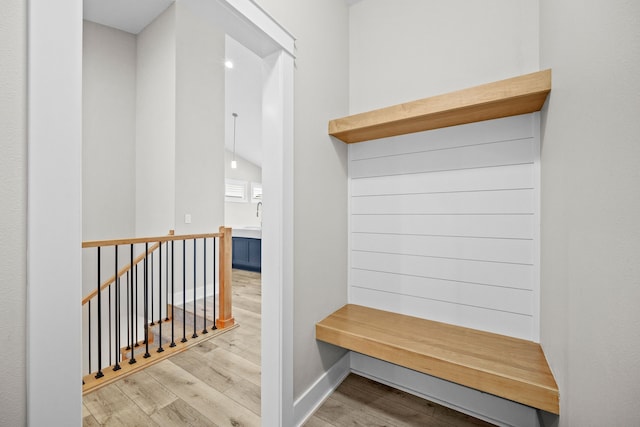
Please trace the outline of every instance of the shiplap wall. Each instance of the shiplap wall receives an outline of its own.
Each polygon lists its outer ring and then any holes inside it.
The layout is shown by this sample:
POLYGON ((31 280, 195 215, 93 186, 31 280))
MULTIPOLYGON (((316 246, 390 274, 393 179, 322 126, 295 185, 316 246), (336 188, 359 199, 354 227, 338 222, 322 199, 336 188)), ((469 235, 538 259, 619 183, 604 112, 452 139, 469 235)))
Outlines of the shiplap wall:
POLYGON ((539 114, 530 114, 349 145, 350 203, 350 258, 349 301, 353 303, 536 341, 539 340, 539 114))

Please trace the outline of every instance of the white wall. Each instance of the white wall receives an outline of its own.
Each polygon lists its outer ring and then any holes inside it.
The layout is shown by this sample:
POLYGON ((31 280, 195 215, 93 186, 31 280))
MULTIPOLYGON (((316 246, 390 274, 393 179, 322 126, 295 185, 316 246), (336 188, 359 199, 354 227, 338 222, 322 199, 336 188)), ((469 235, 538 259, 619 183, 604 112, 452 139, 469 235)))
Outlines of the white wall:
POLYGON ((534 341, 538 341, 538 260, 539 210, 537 201, 539 188, 539 121, 536 113, 517 116, 349 145, 350 163, 351 260, 349 302, 385 310, 534 341))
POLYGON ((640 6, 639 2, 619 1, 560 2, 540 0, 540 66, 553 68, 553 89, 543 115, 542 152, 542 259, 541 342, 559 385, 561 409, 560 426, 638 425, 637 397, 640 393, 640 311, 636 305, 640 299, 640 228, 637 223, 640 216, 640 154, 638 113, 640 109, 640 6))
POLYGON ((133 236, 135 232, 135 191, 136 77, 136 37, 132 34, 84 20, 83 33, 83 240, 95 240, 133 236))
POLYGON ((262 58, 228 35, 225 38, 225 58, 232 61, 235 66, 231 69, 225 68, 225 145, 228 150, 233 150, 234 124, 232 113, 237 113, 236 126, 236 151, 249 161, 259 166, 262 164, 262 113, 263 69, 262 58))
POLYGON ((0 19, 0 50, 3 56, 0 65, 0 138, 3 142, 0 160, 0 232, 0 270, 3 274, 0 288, 0 379, 0 409, 3 424, 14 426, 26 425, 26 262, 26 215, 27 211, 26 196, 27 151, 26 138, 26 68, 27 50, 26 1, 12 0, 3 3, 0 19))
MULTIPOLYGON (((83 21, 83 135, 82 165, 83 177, 82 183, 83 199, 83 240, 94 240, 130 237, 135 235, 135 192, 136 78, 136 37, 132 34, 88 21, 83 21)), ((83 249, 83 295, 87 295, 96 285, 97 259, 95 249, 83 249)), ((109 266, 108 271, 103 267, 102 275, 106 279, 113 271, 113 251, 102 251, 103 266, 109 266)), ((126 263, 123 256, 122 265, 126 263)))
POLYGON ((349 19, 350 113, 357 113, 498 80, 538 70, 538 1, 491 0, 478 2, 462 0, 444 1, 402 0, 393 1, 379 0, 366 0, 351 6, 349 19))
POLYGON ((256 216, 257 208, 257 203, 252 203, 250 199, 251 183, 262 183, 262 169, 236 154, 236 159, 238 167, 235 169, 230 168, 230 164, 234 154, 226 149, 225 154, 225 178, 246 181, 249 197, 248 202, 225 202, 225 213, 224 224, 233 228, 247 226, 261 226, 261 217, 256 216))
POLYGON ((295 119, 294 166, 294 308, 294 398, 298 398, 330 367, 343 355, 344 351, 315 341, 314 324, 346 302, 347 258, 347 202, 346 171, 347 149, 342 142, 332 140, 327 134, 328 119, 347 115, 348 83, 347 6, 343 0, 318 1, 308 0, 262 0, 258 3, 296 37, 296 56, 294 114, 295 119))
POLYGON ((224 221, 224 115, 225 111, 224 80, 224 70, 225 40, 224 33, 199 16, 186 3, 178 2, 175 6, 175 59, 175 187, 175 229, 177 234, 215 232, 224 221), (186 225, 184 218, 187 213, 191 215, 192 222, 186 225))
POLYGON ((136 210, 136 235, 141 236, 165 235, 170 229, 175 229, 174 217, 175 195, 175 144, 176 130, 175 126, 176 114, 176 48, 175 5, 172 5, 141 32, 137 35, 136 152, 136 210))

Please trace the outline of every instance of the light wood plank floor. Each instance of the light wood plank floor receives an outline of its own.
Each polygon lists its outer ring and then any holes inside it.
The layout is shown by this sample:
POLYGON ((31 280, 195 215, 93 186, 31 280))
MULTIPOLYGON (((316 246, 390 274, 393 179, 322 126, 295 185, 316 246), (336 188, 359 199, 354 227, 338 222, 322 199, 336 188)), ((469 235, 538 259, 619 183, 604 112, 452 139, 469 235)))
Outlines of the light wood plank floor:
POLYGON ((304 426, 309 427, 377 426, 424 426, 445 427, 462 426, 475 427, 492 425, 480 420, 423 399, 354 374, 350 374, 337 389, 308 421, 304 426))
MULTIPOLYGON (((233 311, 239 327, 201 343, 192 348, 139 372, 84 396, 83 403, 83 426, 260 426, 260 357, 261 295, 260 274, 234 269, 233 292, 233 311)), ((306 423, 307 427, 378 426, 487 426, 483 422, 414 396, 352 374, 306 423)))
POLYGON ((83 426, 260 426, 260 367, 261 285, 260 274, 238 270, 233 271, 233 313, 239 327, 198 344, 192 348, 84 396, 83 401, 83 426))

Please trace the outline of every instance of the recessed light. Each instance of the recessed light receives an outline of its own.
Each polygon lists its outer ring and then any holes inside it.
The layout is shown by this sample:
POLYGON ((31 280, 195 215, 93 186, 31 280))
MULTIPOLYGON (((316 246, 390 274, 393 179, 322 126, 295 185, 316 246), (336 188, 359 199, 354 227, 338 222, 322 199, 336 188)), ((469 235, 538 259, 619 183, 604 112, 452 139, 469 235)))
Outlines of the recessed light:
POLYGON ((233 62, 230 60, 226 60, 225 63, 225 67, 229 69, 232 69, 234 66, 233 62))

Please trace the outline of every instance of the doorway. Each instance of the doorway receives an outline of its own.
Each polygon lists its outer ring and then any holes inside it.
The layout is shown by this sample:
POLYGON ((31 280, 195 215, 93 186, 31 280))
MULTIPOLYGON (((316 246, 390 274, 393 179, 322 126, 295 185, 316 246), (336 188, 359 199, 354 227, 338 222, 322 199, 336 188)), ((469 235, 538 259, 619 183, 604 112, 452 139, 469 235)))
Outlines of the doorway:
MULTIPOLYGON (((29 424, 77 424, 81 416, 80 384, 81 380, 80 361, 80 336, 79 329, 81 290, 81 161, 81 124, 82 0, 63 2, 30 1, 28 20, 29 58, 29 105, 28 118, 29 147, 28 282, 27 310, 28 416, 29 424), (49 328, 43 326, 52 320, 57 319, 59 332, 53 342, 49 328)), ((293 415, 292 369, 293 193, 293 38, 251 0, 192 0, 193 4, 226 29, 229 34, 261 56, 264 62, 263 178, 265 207, 263 231, 263 322, 270 326, 262 330, 262 367, 267 366, 262 375, 262 419, 264 425, 290 425, 293 415)))

